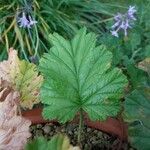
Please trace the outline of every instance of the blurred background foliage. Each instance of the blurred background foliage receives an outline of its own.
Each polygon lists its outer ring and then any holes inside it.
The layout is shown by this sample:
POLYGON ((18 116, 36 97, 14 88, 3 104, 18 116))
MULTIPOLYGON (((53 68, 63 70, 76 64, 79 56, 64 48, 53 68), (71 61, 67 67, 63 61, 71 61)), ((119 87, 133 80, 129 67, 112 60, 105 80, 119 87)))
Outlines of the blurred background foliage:
POLYGON ((19 51, 19 56, 28 59, 33 56, 40 57, 46 50, 47 52, 50 47, 48 38, 48 34, 55 31, 59 33, 68 38, 72 36, 76 30, 83 26, 87 26, 89 30, 91 30, 95 32, 99 35, 105 32, 105 22, 112 18, 113 16, 112 12, 110 11, 113 6, 109 6, 109 4, 101 2, 97 0, 50 0, 14 0, 13 2, 10 0, 4 0, 0 2, 0 43, 1 41, 0 50, 0 58, 1 60, 6 57, 8 49, 12 46, 19 51), (21 14, 21 12, 26 12, 33 16, 38 22, 33 28, 29 29, 25 29, 18 27, 17 18, 18 14, 21 14))
POLYGON ((148 40, 150 37, 148 33, 150 24, 150 19, 148 20, 149 15, 150 5, 148 0, 129 0, 125 2, 124 0, 12 0, 1 0, 0 5, 0 60, 6 58, 9 47, 13 47, 19 51, 20 57, 28 60, 31 58, 38 58, 45 52, 49 50, 50 46, 48 34, 55 31, 59 33, 69 39, 80 27, 85 26, 91 31, 97 33, 100 43, 107 44, 114 51, 115 57, 115 64, 119 63, 119 62, 122 57, 120 57, 125 50, 126 55, 131 55, 131 58, 136 57, 137 54, 143 57, 148 54, 150 55, 148 50, 150 46, 148 40), (113 17, 117 12, 125 12, 129 5, 134 5, 137 7, 139 15, 138 16, 138 20, 136 26, 130 35, 127 42, 130 43, 125 46, 123 38, 117 39, 110 35, 110 26, 112 25, 113 17), (39 22, 30 29, 19 28, 17 21, 17 18, 23 11, 28 13, 39 22), (141 53, 141 45, 143 49, 144 44, 145 53, 141 53), (122 51, 119 50, 124 46, 122 51), (133 36, 132 40, 129 39, 133 36))

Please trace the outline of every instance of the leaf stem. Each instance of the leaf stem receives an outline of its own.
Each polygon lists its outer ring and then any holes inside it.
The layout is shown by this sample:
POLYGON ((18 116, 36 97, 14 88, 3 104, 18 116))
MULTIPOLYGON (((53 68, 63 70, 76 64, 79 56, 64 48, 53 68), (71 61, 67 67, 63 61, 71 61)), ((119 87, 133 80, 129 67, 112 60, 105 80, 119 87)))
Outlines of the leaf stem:
POLYGON ((80 109, 80 116, 79 120, 80 118, 79 123, 78 136, 78 144, 81 145, 81 135, 82 133, 84 120, 83 111, 84 110, 80 109))

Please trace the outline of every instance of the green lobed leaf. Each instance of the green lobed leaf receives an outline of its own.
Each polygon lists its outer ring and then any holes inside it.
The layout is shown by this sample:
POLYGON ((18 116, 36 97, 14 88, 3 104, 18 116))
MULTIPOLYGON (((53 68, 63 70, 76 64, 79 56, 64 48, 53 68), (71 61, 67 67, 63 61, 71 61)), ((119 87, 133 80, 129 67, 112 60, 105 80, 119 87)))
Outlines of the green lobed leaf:
POLYGON ((48 54, 45 54, 40 61, 40 70, 43 75, 45 79, 42 86, 41 91, 41 99, 43 103, 47 105, 44 109, 43 114, 45 118, 52 119, 57 119, 61 122, 65 122, 73 119, 77 112, 81 109, 88 113, 90 119, 95 120, 103 120, 110 116, 115 116, 120 109, 119 99, 123 96, 124 87, 127 85, 127 81, 126 77, 122 74, 121 70, 117 68, 111 68, 112 53, 107 50, 103 45, 97 46, 96 43, 96 35, 92 33, 86 33, 86 28, 82 28, 84 29, 79 30, 75 36, 71 41, 65 39, 61 36, 55 33, 49 37, 53 45, 48 54))
POLYGON ((136 90, 132 92, 131 95, 128 96, 125 101, 125 108, 126 120, 129 124, 129 140, 133 146, 139 150, 149 150, 150 146, 150 141, 149 143, 150 135, 150 97, 149 97, 142 92, 144 91, 136 90))
POLYGON ((147 81, 146 82, 147 78, 145 75, 145 72, 137 68, 138 67, 134 64, 136 63, 132 61, 127 57, 125 55, 124 60, 124 64, 126 68, 127 73, 129 77, 129 80, 130 84, 134 90, 135 89, 139 87, 140 86, 142 85, 140 84, 145 84, 147 81))
POLYGON ((26 145, 25 150, 80 150, 79 147, 74 147, 71 145, 70 144, 69 138, 68 137, 61 134, 57 134, 59 135, 55 135, 50 141, 47 141, 45 138, 41 137, 40 137, 36 139, 31 142, 30 142, 26 145))

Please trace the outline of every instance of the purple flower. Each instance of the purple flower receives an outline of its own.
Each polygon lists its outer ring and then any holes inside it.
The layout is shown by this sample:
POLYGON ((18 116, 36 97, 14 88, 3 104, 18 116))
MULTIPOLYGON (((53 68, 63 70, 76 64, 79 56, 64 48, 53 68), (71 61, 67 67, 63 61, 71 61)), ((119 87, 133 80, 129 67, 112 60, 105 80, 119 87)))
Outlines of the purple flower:
POLYGON ((34 20, 33 20, 29 14, 28 19, 24 12, 23 11, 22 16, 23 17, 19 18, 18 22, 20 25, 19 26, 24 28, 28 27, 26 28, 32 28, 30 27, 38 22, 34 20))
POLYGON ((37 23, 37 21, 33 20, 32 19, 30 15, 29 17, 29 25, 28 26, 29 28, 33 25, 37 23))
POLYGON ((136 11, 135 6, 129 6, 129 7, 128 11, 124 14, 118 13, 115 17, 114 15, 114 20, 116 21, 114 25, 110 28, 112 28, 111 34, 112 33, 113 36, 118 37, 119 37, 118 34, 118 33, 121 29, 124 30, 124 35, 127 36, 127 30, 130 28, 132 28, 133 21, 137 20, 136 19, 135 16, 134 16, 137 10, 136 11))
POLYGON ((121 17, 122 19, 122 14, 119 13, 114 17, 115 21, 120 21, 121 17))
POLYGON ((112 35, 116 37, 119 37, 117 31, 111 31, 112 35))
POLYGON ((22 16, 23 17, 19 18, 18 23, 20 23, 20 27, 24 27, 24 28, 28 26, 29 24, 29 22, 27 18, 26 17, 25 13, 23 11, 22 16))
POLYGON ((136 11, 135 6, 129 6, 128 13, 127 11, 128 18, 132 20, 136 20, 135 16, 134 18, 134 14, 135 14, 137 10, 136 11))

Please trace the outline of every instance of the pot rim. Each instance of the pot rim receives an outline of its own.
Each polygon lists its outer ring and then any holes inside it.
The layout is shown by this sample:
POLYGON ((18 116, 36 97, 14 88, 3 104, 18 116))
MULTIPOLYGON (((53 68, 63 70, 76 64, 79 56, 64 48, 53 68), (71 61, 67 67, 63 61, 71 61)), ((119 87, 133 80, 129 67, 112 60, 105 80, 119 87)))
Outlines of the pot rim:
MULTIPOLYGON (((127 130, 128 131, 127 125, 124 121, 123 123, 123 119, 119 118, 118 119, 109 117, 107 120, 103 121, 92 121, 86 116, 84 121, 86 126, 87 125, 89 127, 94 128, 98 130, 100 130, 109 134, 117 136, 120 139, 124 141, 127 141, 128 134, 127 130)), ((22 112, 22 116, 27 119, 31 121, 33 123, 31 124, 35 124, 52 123, 58 123, 58 121, 56 120, 45 120, 42 116, 42 108, 32 108, 34 109, 24 111, 22 112)), ((77 122, 77 119, 75 118, 72 122, 77 122)))

